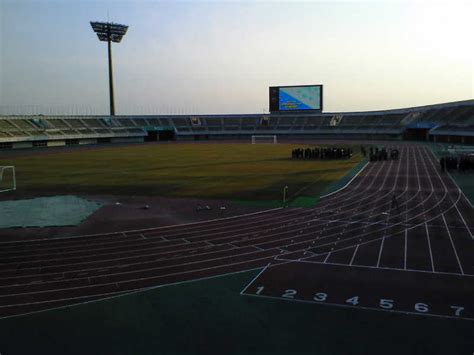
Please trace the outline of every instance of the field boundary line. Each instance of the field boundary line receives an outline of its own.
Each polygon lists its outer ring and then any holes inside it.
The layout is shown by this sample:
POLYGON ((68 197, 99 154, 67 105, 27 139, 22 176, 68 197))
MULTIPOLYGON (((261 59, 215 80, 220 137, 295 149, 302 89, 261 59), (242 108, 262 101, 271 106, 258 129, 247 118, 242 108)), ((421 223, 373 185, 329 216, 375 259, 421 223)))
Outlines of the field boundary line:
POLYGON ((354 179, 366 168, 369 163, 369 161, 367 161, 361 169, 350 179, 348 183, 347 183, 342 187, 334 191, 324 195, 320 196, 320 198, 324 198, 332 195, 336 193, 341 191, 351 184, 354 179))
POLYGON ((319 302, 307 300, 303 300, 287 298, 279 297, 275 296, 257 295, 246 293, 244 293, 243 296, 247 296, 265 299, 265 298, 275 300, 316 305, 321 305, 337 307, 346 308, 367 310, 370 311, 387 312, 407 315, 426 316, 440 318, 453 319, 457 319, 470 321, 474 321, 474 318, 469 318, 458 316, 454 316, 440 315, 429 313, 418 313, 411 311, 407 311, 387 309, 379 309, 374 307, 358 306, 347 305, 327 302, 319 302))
MULTIPOLYGON (((37 311, 19 314, 8 316, 0 317, 0 320, 17 317, 25 316, 40 313, 83 305, 96 302, 106 301, 121 297, 139 293, 140 292, 144 292, 155 289, 172 286, 178 286, 184 284, 195 282, 204 281, 210 279, 219 278, 252 271, 259 269, 262 267, 257 267, 249 269, 236 271, 222 274, 204 277, 196 279, 173 282, 173 283, 164 284, 137 289, 124 292, 120 294, 98 299, 63 306, 55 307, 37 311)), ((94 295, 90 296, 85 297, 94 297, 94 295)))
POLYGON ((235 218, 244 217, 275 211, 283 209, 283 207, 278 207, 276 208, 263 210, 239 215, 220 218, 213 219, 202 221, 198 221, 172 225, 140 229, 130 230, 123 230, 114 232, 100 233, 79 235, 73 236, 53 238, 45 238, 33 239, 14 241, 10 241, 0 242, 0 244, 23 243, 27 242, 44 241, 61 240, 70 239, 91 237, 98 236, 105 236, 110 235, 136 232, 151 231, 176 227, 208 223, 210 222, 221 221, 235 218))

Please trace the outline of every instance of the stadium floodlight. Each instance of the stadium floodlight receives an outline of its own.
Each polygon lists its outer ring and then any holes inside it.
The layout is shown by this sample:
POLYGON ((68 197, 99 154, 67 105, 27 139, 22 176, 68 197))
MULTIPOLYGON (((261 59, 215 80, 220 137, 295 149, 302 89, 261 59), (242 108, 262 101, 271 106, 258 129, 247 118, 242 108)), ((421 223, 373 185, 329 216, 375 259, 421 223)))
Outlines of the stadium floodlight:
POLYGON ((110 112, 111 116, 115 116, 115 110, 114 95, 113 82, 112 63, 112 59, 111 42, 120 43, 123 37, 126 33, 128 29, 128 26, 109 22, 90 22, 90 23, 94 31, 97 35, 100 41, 108 42, 108 53, 109 75, 110 106, 110 112))

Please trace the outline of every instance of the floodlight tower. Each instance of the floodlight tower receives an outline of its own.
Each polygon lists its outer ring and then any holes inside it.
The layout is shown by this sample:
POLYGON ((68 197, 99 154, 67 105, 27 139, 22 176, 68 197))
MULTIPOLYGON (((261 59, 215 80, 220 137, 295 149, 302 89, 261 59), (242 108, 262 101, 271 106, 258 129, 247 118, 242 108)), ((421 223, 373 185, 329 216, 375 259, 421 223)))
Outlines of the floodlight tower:
POLYGON ((115 116, 114 90, 113 85, 112 58, 111 42, 120 43, 123 37, 127 33, 128 26, 109 22, 91 22, 90 23, 94 31, 97 35, 100 41, 104 41, 108 42, 108 53, 109 75, 110 106, 110 115, 115 116))

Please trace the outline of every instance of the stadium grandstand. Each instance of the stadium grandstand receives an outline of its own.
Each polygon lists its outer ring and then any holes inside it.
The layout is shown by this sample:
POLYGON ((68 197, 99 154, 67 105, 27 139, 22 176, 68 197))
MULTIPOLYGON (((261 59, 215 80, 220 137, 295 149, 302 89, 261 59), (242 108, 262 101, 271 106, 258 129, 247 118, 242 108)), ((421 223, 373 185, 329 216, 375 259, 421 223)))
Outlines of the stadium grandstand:
POLYGON ((78 116, 14 115, 0 116, 0 149, 12 149, 38 147, 111 143, 128 143, 165 140, 176 140, 249 139, 253 135, 276 135, 281 139, 328 138, 355 139, 412 140, 470 144, 474 144, 474 100, 462 101, 401 109, 363 112, 325 113, 232 114, 226 115, 158 115, 136 116, 78 116))

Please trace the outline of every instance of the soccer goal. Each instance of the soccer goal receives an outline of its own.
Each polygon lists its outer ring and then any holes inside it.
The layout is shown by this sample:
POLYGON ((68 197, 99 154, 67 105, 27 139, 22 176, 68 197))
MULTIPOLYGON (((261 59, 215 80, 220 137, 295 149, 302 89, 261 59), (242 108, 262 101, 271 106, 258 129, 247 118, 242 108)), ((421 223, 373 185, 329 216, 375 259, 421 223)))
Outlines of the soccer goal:
POLYGON ((16 184, 15 167, 13 166, 0 166, 0 193, 9 191, 16 190, 16 184))
POLYGON ((258 144, 263 143, 272 144, 276 144, 277 142, 277 136, 275 135, 252 135, 252 144, 258 144))

